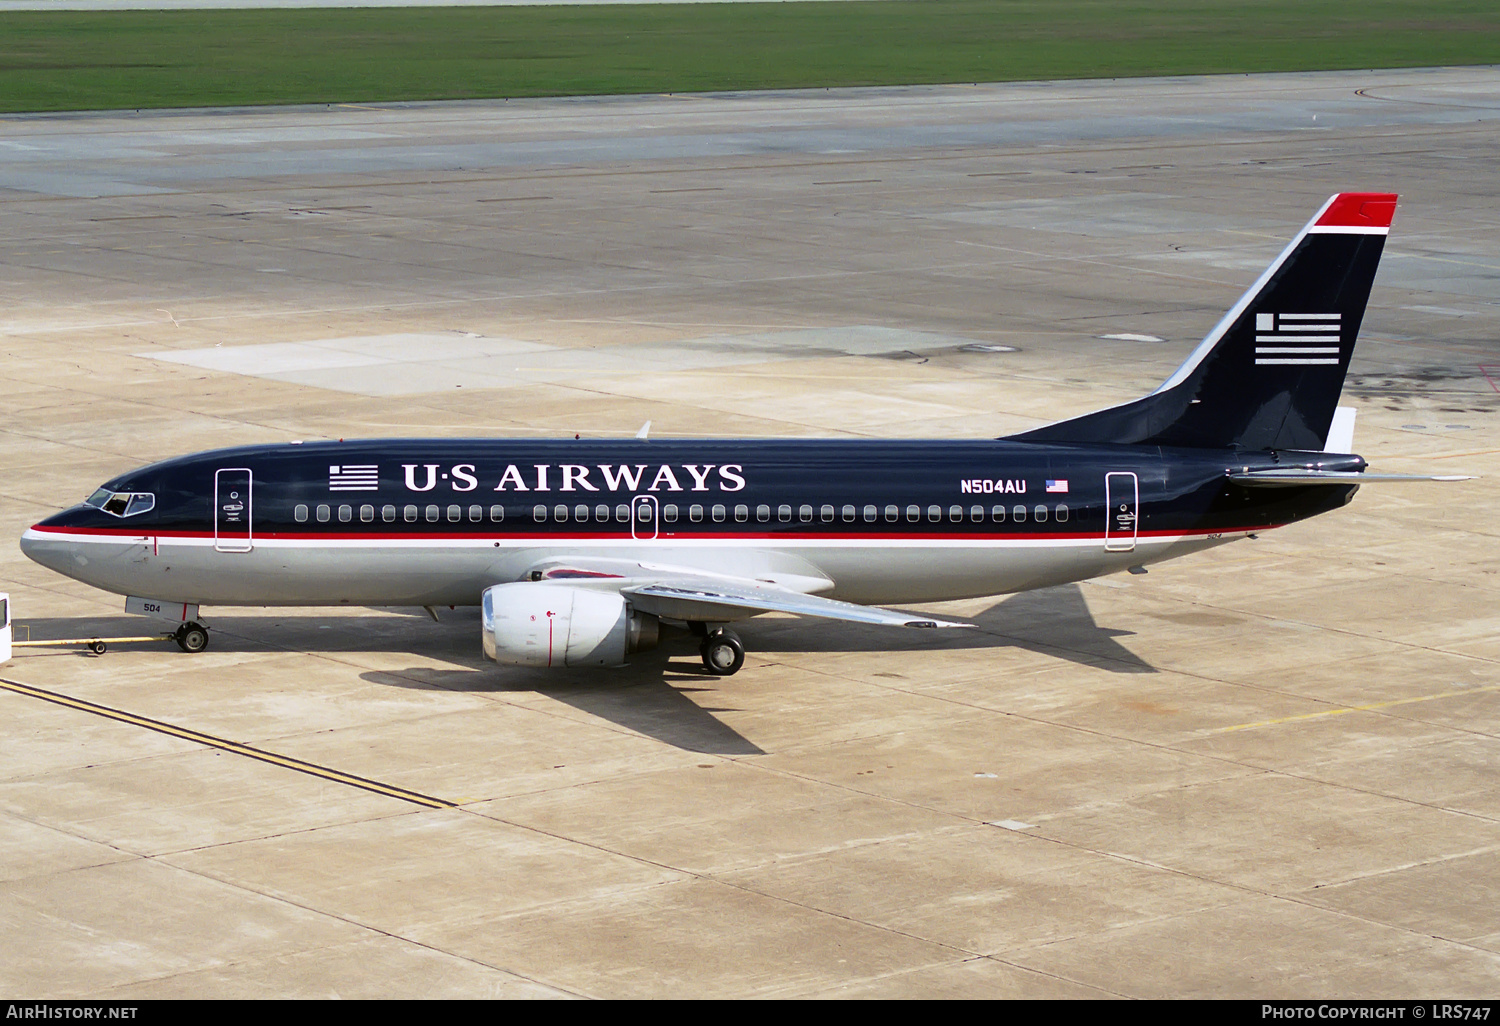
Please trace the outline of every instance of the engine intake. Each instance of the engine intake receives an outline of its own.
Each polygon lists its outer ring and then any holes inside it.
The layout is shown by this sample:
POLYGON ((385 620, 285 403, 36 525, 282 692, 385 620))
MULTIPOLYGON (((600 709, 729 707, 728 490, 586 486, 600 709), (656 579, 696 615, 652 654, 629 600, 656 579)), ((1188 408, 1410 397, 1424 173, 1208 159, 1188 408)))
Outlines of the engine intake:
POLYGON ((623 666, 627 655, 655 648, 659 637, 659 619, 655 615, 636 612, 619 593, 544 582, 497 585, 484 590, 482 604, 482 638, 485 657, 505 665, 539 667, 623 666))

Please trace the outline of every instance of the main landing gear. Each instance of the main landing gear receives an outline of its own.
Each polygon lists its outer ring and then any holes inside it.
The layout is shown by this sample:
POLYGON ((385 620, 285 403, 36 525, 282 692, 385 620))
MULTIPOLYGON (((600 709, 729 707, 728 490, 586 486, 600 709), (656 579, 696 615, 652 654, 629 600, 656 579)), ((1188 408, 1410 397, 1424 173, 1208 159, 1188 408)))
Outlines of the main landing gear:
POLYGON ((208 628, 201 624, 193 621, 183 623, 172 636, 179 647, 186 653, 196 653, 204 651, 208 645, 208 628))
POLYGON ((707 633, 700 646, 700 651, 705 667, 709 673, 719 676, 728 676, 737 672, 744 664, 745 650, 740 638, 732 631, 721 627, 707 633))

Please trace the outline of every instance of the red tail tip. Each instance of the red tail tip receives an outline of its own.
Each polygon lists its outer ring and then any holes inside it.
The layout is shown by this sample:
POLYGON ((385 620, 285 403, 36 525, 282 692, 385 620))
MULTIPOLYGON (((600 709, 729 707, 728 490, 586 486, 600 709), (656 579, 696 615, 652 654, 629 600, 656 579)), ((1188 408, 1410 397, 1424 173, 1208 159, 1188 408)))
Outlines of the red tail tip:
POLYGON ((1390 228, 1398 198, 1396 194, 1378 193, 1343 193, 1336 196, 1316 224, 1321 227, 1390 228))

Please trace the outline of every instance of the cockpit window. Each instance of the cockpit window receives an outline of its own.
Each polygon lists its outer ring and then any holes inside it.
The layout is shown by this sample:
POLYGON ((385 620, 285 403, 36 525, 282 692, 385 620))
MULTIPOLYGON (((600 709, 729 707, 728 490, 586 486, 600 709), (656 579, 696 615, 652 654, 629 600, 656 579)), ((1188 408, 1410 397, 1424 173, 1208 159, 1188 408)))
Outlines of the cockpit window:
POLYGON ((118 517, 131 517, 154 509, 155 498, 153 493, 114 492, 101 488, 85 500, 85 505, 91 506, 118 517))

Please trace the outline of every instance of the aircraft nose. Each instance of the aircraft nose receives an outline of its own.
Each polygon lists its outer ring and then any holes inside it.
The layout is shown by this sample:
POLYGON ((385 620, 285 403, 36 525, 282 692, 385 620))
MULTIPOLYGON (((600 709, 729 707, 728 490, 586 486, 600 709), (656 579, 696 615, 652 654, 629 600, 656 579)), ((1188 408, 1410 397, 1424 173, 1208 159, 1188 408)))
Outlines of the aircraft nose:
POLYGON ((91 511, 76 506, 45 518, 24 532, 19 544, 22 553, 34 561, 53 570, 71 575, 79 564, 74 558, 76 547, 63 531, 79 525, 80 514, 85 518, 91 511))
POLYGON ((45 520, 23 533, 19 543, 22 553, 34 561, 50 569, 62 572, 67 560, 64 543, 54 535, 38 528, 43 528, 49 523, 45 520))

